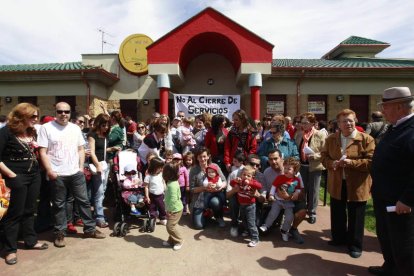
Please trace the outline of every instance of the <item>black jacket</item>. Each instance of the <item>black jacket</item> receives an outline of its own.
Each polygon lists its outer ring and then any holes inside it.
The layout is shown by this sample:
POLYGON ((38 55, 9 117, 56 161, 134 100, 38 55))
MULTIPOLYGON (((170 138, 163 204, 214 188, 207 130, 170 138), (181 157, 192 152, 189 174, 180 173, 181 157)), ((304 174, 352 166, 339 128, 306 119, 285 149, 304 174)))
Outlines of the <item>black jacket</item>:
POLYGON ((372 160, 371 175, 373 180, 372 191, 372 196, 377 199, 386 201, 393 205, 399 201, 414 208, 414 115, 411 118, 394 128, 389 128, 376 148, 372 160))

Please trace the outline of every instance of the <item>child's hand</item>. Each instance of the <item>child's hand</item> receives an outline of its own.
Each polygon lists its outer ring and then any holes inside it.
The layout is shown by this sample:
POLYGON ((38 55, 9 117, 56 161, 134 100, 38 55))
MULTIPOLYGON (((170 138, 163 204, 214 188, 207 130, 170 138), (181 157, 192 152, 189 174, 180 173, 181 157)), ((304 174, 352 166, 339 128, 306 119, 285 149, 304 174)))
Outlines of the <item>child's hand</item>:
POLYGON ((189 192, 190 191, 190 187, 188 186, 186 186, 185 189, 186 192, 189 192))
POLYGON ((240 183, 242 182, 242 179, 240 177, 236 177, 238 178, 235 178, 235 182, 240 183))
POLYGON ((147 204, 151 204, 151 201, 149 197, 145 197, 145 202, 146 200, 147 204))

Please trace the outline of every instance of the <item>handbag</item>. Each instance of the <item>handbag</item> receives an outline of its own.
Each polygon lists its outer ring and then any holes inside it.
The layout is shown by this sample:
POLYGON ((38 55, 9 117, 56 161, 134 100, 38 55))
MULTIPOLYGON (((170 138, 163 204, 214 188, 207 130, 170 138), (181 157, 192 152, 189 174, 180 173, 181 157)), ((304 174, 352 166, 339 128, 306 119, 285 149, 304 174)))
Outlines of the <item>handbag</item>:
POLYGON ((0 220, 3 218, 6 213, 9 206, 10 196, 10 189, 6 186, 5 181, 0 174, 0 220))
MULTIPOLYGON (((106 142, 107 142, 105 137, 104 155, 104 159, 103 161, 99 161, 99 165, 100 164, 103 171, 106 171, 108 169, 108 165, 105 160, 106 160, 106 142)), ((96 166, 92 163, 88 163, 90 164, 88 165, 91 173, 94 175, 98 174, 97 173, 97 169, 96 166)))

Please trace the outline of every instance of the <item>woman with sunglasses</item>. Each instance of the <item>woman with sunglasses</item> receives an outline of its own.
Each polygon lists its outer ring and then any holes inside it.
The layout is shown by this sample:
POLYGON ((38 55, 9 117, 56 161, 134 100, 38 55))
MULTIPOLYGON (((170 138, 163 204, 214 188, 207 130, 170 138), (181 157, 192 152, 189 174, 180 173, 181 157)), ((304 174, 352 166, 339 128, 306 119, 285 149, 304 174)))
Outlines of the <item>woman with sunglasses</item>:
POLYGON ((137 130, 133 135, 133 149, 138 152, 138 148, 139 148, 143 140, 147 134, 147 131, 146 126, 144 122, 138 122, 137 126, 137 130))
POLYGON ((108 224, 105 219, 103 208, 103 202, 108 180, 109 170, 109 166, 107 163, 107 153, 119 151, 117 147, 108 147, 108 137, 110 126, 110 118, 107 114, 101 113, 96 117, 94 126, 88 135, 88 140, 90 151, 90 159, 96 168, 96 174, 92 175, 92 196, 94 207, 94 214, 97 226, 104 229, 108 224))
POLYGON ((8 265, 13 265, 17 263, 17 242, 19 230, 22 230, 24 243, 26 249, 30 249, 43 250, 48 248, 48 244, 39 242, 34 227, 34 214, 41 183, 40 168, 37 158, 37 145, 36 140, 37 136, 34 126, 37 122, 39 117, 39 109, 30 103, 20 103, 14 107, 8 116, 8 122, 6 126, 0 129, 0 171, 5 180, 7 187, 11 189, 10 196, 10 203, 8 211, 1 221, 0 225, 4 235, 3 241, 6 254, 5 261, 8 265))

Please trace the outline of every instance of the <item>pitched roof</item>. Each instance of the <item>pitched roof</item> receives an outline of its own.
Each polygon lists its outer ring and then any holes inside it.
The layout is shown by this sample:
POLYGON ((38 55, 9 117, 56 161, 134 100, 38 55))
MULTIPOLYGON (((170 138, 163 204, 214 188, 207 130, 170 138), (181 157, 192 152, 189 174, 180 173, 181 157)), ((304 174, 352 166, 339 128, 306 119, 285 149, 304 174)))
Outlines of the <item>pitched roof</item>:
POLYGON ((340 44, 345 45, 368 45, 372 44, 379 45, 377 44, 389 45, 388 43, 370 39, 365 38, 357 36, 350 36, 350 37, 341 42, 340 44))
POLYGON ((68 62, 66 63, 58 63, 36 64, 29 64, 7 65, 0 65, 0 72, 23 72, 44 71, 64 71, 79 70, 98 69, 102 68, 88 65, 84 65, 80 62, 68 62))
POLYGON ((288 68, 303 68, 307 69, 318 68, 364 68, 368 69, 377 68, 414 68, 414 60, 402 59, 388 59, 366 58, 341 58, 333 60, 323 59, 274 59, 272 63, 272 67, 277 69, 288 68))
POLYGON ((391 44, 383 42, 366 38, 355 36, 351 36, 346 39, 339 44, 334 48, 321 57, 324 59, 336 59, 347 56, 364 57, 375 57, 375 55, 382 51, 386 48, 391 44))

